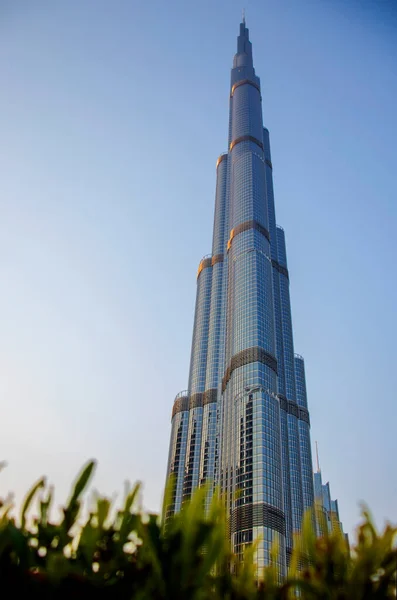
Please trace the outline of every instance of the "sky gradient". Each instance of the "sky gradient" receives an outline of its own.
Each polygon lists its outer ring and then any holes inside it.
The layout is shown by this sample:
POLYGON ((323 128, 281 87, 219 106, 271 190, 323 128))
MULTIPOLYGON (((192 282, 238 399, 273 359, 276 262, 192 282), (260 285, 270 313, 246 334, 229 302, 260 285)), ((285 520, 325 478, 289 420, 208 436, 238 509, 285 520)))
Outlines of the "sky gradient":
MULTIPOLYGON (((211 248, 216 159, 227 145, 229 79, 242 5, 234 0, 198 3, 124 0, 4 1, 0 4, 0 72, 3 88, 0 100, 0 274, 3 289, 0 298, 0 459, 9 462, 1 476, 0 495, 15 489, 17 502, 32 482, 44 472, 57 487, 57 502, 63 502, 76 471, 88 457, 100 461, 94 485, 109 496, 122 489, 123 480, 143 479, 146 507, 159 510, 165 477, 173 397, 187 385, 198 262, 211 248)), ((277 222, 285 228, 290 276, 295 350, 305 358, 312 441, 318 440, 324 482, 330 480, 332 496, 339 499, 341 517, 349 533, 359 520, 359 501, 366 500, 380 526, 387 517, 397 522, 397 408, 394 378, 397 362, 397 291, 396 268, 397 9, 394 1, 244 0, 256 71, 261 79, 265 125, 270 129, 277 222)))

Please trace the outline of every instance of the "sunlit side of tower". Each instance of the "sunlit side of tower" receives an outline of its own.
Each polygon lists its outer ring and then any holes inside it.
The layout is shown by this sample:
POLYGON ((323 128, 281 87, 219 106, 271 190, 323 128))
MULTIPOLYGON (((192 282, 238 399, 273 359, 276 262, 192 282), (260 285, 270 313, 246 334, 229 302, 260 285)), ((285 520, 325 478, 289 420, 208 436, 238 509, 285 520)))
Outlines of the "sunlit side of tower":
POLYGON ((227 504, 231 542, 235 552, 242 553, 245 545, 257 541, 257 565, 268 564, 271 545, 276 535, 280 543, 279 564, 281 572, 285 571, 292 548, 293 533, 299 531, 304 511, 313 507, 314 499, 309 415, 307 403, 304 362, 294 351, 285 236, 283 229, 276 225, 269 134, 262 122, 262 103, 260 83, 253 66, 251 45, 246 24, 242 21, 231 73, 228 152, 218 158, 212 254, 200 261, 197 277, 197 291, 188 390, 177 395, 173 406, 171 438, 167 474, 174 474, 176 483, 169 512, 178 511, 197 486, 209 480, 220 486, 227 504))

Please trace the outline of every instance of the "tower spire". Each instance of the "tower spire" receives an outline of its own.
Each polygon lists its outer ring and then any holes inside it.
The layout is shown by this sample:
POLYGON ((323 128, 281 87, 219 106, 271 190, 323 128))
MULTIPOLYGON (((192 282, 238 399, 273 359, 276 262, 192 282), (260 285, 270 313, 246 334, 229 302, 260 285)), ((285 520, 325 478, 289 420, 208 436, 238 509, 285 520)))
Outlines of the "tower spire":
POLYGON ((237 40, 237 52, 234 58, 234 62, 233 67, 248 67, 253 68, 252 55, 252 48, 251 43, 249 39, 249 31, 246 25, 245 13, 245 9, 243 9, 242 14, 242 20, 240 24, 239 30, 239 34, 237 40))

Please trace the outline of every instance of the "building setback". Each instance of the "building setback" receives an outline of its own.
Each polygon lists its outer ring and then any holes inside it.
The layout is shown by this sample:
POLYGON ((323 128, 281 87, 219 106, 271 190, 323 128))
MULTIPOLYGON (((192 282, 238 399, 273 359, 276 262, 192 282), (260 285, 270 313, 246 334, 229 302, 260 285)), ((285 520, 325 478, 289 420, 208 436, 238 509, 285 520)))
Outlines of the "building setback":
POLYGON ((292 549, 293 533, 299 531, 305 510, 314 506, 313 474, 304 362, 301 356, 294 354, 287 259, 284 230, 276 224, 269 133, 263 126, 260 81, 254 70, 248 30, 244 19, 241 24, 231 74, 228 152, 218 157, 212 253, 201 260, 197 275, 197 291, 188 390, 178 394, 174 402, 167 474, 175 476, 175 490, 168 513, 177 512, 197 487, 209 480, 220 487, 226 500, 232 549, 240 555, 245 545, 259 539, 255 558, 259 568, 269 562, 269 550, 276 536, 279 540, 279 565, 281 573, 285 572, 292 549))

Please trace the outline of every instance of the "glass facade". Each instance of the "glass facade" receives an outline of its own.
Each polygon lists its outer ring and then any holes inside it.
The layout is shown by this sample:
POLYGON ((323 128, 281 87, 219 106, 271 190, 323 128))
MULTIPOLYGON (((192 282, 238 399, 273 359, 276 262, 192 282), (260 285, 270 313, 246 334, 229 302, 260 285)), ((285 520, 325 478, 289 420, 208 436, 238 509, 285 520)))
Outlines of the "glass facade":
POLYGON ((254 70, 248 31, 244 21, 240 28, 231 74, 228 152, 218 157, 212 254, 200 260, 197 277, 197 292, 188 390, 178 395, 173 406, 171 439, 167 475, 174 474, 176 481, 170 512, 179 511, 182 502, 190 497, 195 488, 208 480, 220 488, 226 500, 231 542, 235 552, 242 554, 245 545, 256 542, 256 561, 259 569, 269 562, 272 542, 277 537, 279 544, 278 562, 281 574, 285 573, 292 548, 293 534, 299 531, 305 509, 314 507, 314 495, 309 416, 307 403, 304 362, 294 351, 287 258, 284 230, 276 224, 269 132, 263 125, 260 81, 254 70))

